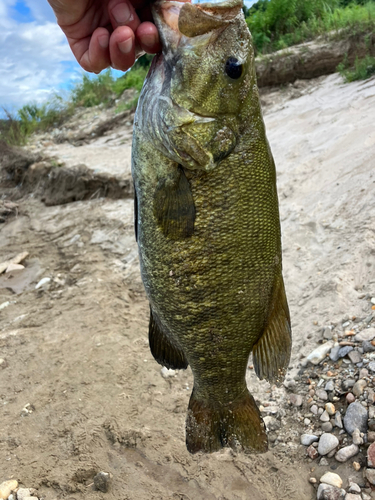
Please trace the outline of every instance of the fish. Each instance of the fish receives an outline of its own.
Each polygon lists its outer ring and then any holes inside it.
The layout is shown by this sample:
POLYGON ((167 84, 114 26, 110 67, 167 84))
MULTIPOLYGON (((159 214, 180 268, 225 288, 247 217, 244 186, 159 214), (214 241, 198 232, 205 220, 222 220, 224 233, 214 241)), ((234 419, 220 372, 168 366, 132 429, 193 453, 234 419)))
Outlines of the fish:
POLYGON ((281 235, 275 165, 265 131, 256 79, 252 40, 239 0, 198 4, 177 0, 159 0, 152 4, 153 17, 161 38, 162 51, 155 56, 141 92, 134 120, 132 152, 132 172, 135 194, 135 229, 139 252, 141 275, 150 305, 149 344, 153 356, 158 363, 170 369, 185 369, 190 365, 194 378, 194 384, 187 411, 186 424, 186 446, 190 453, 213 453, 226 446, 247 453, 263 453, 268 447, 266 429, 256 402, 247 387, 246 378, 250 353, 257 377, 276 384, 282 382, 290 359, 291 347, 291 323, 282 272, 281 235))

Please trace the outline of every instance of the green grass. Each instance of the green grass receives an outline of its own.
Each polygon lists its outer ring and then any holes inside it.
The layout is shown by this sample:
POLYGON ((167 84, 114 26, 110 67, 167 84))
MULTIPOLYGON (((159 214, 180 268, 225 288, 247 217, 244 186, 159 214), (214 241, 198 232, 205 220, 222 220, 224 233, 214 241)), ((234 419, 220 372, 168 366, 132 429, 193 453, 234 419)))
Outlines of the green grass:
POLYGON ((337 68, 337 69, 344 78, 347 83, 358 80, 364 80, 369 78, 373 75, 375 75, 375 58, 369 55, 361 59, 357 58, 356 59, 353 67, 349 67, 347 62, 340 63, 337 68))
POLYGON ((339 1, 333 0, 326 1, 320 0, 313 1, 309 0, 261 0, 259 7, 255 11, 249 10, 249 15, 246 20, 253 37, 255 47, 258 53, 265 54, 275 51, 316 38, 322 35, 339 38, 343 38, 352 35, 374 32, 375 28, 375 1, 370 1, 363 5, 352 3, 344 7, 338 5, 339 1))

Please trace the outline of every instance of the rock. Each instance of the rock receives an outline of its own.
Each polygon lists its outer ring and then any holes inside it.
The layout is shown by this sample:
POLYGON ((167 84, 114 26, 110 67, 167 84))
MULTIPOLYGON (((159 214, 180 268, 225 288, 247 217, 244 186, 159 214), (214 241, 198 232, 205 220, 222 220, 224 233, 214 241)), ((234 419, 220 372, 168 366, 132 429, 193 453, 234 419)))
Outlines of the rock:
POLYGON ((38 289, 44 287, 50 283, 51 279, 52 278, 46 277, 40 280, 35 287, 35 289, 38 289))
POLYGON ((307 418, 304 419, 304 424, 307 426, 311 424, 311 420, 307 418))
POLYGON ((20 264, 16 264, 12 263, 6 268, 5 273, 8 273, 13 271, 25 269, 25 266, 24 266, 20 264))
POLYGON ((333 428, 333 426, 331 422, 325 422, 321 424, 321 427, 322 431, 327 432, 331 432, 333 428))
POLYGON ((363 444, 363 440, 360 433, 359 429, 355 429, 352 435, 353 440, 353 444, 358 445, 359 445, 363 444))
POLYGON ((318 452, 314 446, 312 445, 310 445, 306 450, 306 452, 309 457, 314 460, 315 459, 318 457, 318 452))
POLYGON ((364 352, 365 353, 370 352, 374 352, 375 350, 375 345, 372 344, 371 341, 364 341, 362 344, 362 348, 364 352))
POLYGON ((171 378, 175 376, 177 372, 176 371, 172 369, 168 369, 167 367, 163 366, 161 369, 161 373, 162 377, 166 379, 171 378))
POLYGON ((356 335, 354 339, 359 342, 367 341, 371 341, 372 340, 375 338, 375 328, 367 328, 356 335))
POLYGON ((320 461, 319 460, 319 465, 324 467, 329 465, 329 463, 325 457, 322 457, 320 461))
POLYGON ((313 477, 311 477, 310 476, 309 481, 311 484, 315 484, 317 483, 317 479, 313 477))
POLYGON ((330 327, 325 327, 323 331, 323 338, 327 340, 331 340, 332 338, 332 331, 330 327))
POLYGON ((355 364, 360 363, 362 360, 362 358, 360 354, 357 350, 354 350, 350 352, 349 351, 348 356, 349 358, 352 363, 355 364))
POLYGON ((369 409, 369 419, 371 419, 375 418, 375 406, 371 406, 369 409))
POLYGON ((359 485, 357 483, 351 482, 350 481, 349 493, 361 493, 361 489, 359 485))
POLYGON ((342 486, 343 482, 341 478, 338 474, 331 472, 327 472, 320 478, 320 482, 334 486, 340 489, 342 486))
POLYGON ((335 417, 335 426, 342 429, 343 427, 341 414, 338 412, 336 412, 335 417))
POLYGON ((345 498, 345 490, 337 488, 337 487, 330 485, 322 483, 319 486, 317 493, 317 500, 340 500, 345 498))
POLYGON ((311 413, 313 413, 315 415, 319 414, 318 413, 318 406, 314 404, 314 406, 313 404, 310 408, 311 413))
POLYGON ((348 407, 344 419, 344 426, 346 430, 349 434, 353 433, 355 429, 359 429, 359 431, 365 433, 367 430, 367 423, 368 413, 366 409, 361 404, 357 402, 352 402, 348 407))
POLYGON ((335 414, 336 410, 335 411, 335 407, 332 403, 328 403, 325 405, 325 409, 328 414, 329 415, 331 416, 335 414))
POLYGON ((313 351, 306 357, 306 361, 311 363, 315 365, 319 364, 321 361, 325 359, 327 354, 331 350, 334 345, 334 341, 327 341, 326 343, 322 344, 313 351))
POLYGON ((313 442, 317 442, 319 440, 318 436, 311 434, 302 434, 301 437, 301 444, 305 446, 310 446, 313 442))
POLYGON ((365 472, 366 477, 370 484, 375 485, 375 469, 371 469, 369 467, 365 472))
POLYGON ((362 368, 359 373, 359 378, 362 379, 368 377, 369 373, 367 369, 366 368, 362 368))
POLYGON ((375 362, 373 361, 371 362, 367 365, 370 371, 375 372, 375 362))
POLYGON ((337 346, 333 347, 331 351, 329 356, 332 361, 337 362, 339 359, 339 352, 341 348, 338 344, 337 346))
POLYGON ((275 417, 270 416, 266 416, 263 418, 264 424, 265 424, 268 431, 275 431, 279 429, 280 429, 281 425, 280 421, 275 418, 275 417))
POLYGON ((18 482, 15 480, 9 480, 2 482, 0 485, 0 499, 7 499, 12 492, 13 491, 18 487, 18 482))
POLYGON ((330 417, 327 411, 326 410, 321 414, 320 419, 320 421, 324 422, 328 422, 330 419, 330 417))
POLYGON ((338 354, 339 358, 343 358, 344 357, 350 352, 353 350, 353 347, 349 346, 345 346, 341 347, 338 354))
POLYGON ((292 405, 296 406, 297 407, 302 406, 303 401, 303 397, 300 395, 294 394, 290 394, 289 399, 292 405))
POLYGON ((375 442, 375 432, 373 431, 369 431, 367 434, 367 439, 369 443, 371 443, 375 442))
POLYGON ((347 493, 345 497, 345 500, 362 500, 362 497, 360 495, 349 493, 347 493))
POLYGON ((351 393, 350 392, 346 395, 346 399, 349 404, 354 402, 355 400, 355 396, 351 393))
POLYGON ((100 472, 94 476, 94 485, 96 489, 100 491, 105 493, 108 491, 110 483, 110 474, 102 471, 100 472))
POLYGON ((317 389, 316 391, 316 395, 320 400, 325 401, 328 399, 328 395, 326 391, 323 389, 317 389))
POLYGON ((372 419, 368 420, 368 426, 370 431, 375 431, 375 419, 372 419))
POLYGON ((363 394, 363 392, 366 386, 367 386, 367 382, 365 380, 361 379, 362 380, 358 380, 354 385, 352 389, 353 394, 357 397, 358 397, 363 394))
POLYGON ((353 444, 350 445, 340 449, 335 455, 335 459, 339 462, 343 463, 345 462, 352 457, 356 455, 359 451, 359 449, 357 445, 353 444))
POLYGON ((362 493, 362 500, 371 500, 371 497, 368 495, 364 493, 362 493))
POLYGON ((353 379, 345 379, 343 383, 343 387, 347 390, 352 387, 354 386, 356 381, 353 379))
POLYGON ((339 444, 337 437, 332 434, 328 433, 323 433, 319 441, 318 449, 318 453, 323 456, 328 454, 328 453, 336 448, 339 444))
POLYGON ((367 455, 368 467, 373 468, 375 468, 375 443, 372 443, 369 447, 367 451, 367 455))
POLYGON ((32 497, 31 492, 29 488, 19 488, 17 491, 17 500, 24 500, 29 497, 32 497))
POLYGON ((358 462, 354 461, 352 465, 353 465, 353 467, 357 472, 361 469, 361 465, 358 462))
POLYGON ((325 386, 325 390, 328 391, 333 391, 335 387, 334 382, 333 380, 329 380, 326 384, 325 386))
POLYGON ((3 369, 7 367, 8 365, 7 361, 5 360, 7 359, 0 358, 0 369, 3 369))

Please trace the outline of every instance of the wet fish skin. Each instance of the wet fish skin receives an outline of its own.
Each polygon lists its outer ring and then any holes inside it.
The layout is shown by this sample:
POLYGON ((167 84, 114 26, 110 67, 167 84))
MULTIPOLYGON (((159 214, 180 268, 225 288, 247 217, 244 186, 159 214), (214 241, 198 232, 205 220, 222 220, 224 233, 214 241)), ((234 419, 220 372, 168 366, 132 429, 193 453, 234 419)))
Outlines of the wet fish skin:
POLYGON ((250 452, 264 452, 267 448, 266 432, 258 409, 247 388, 245 379, 249 355, 252 350, 255 369, 259 378, 277 382, 282 380, 290 358, 291 342, 290 320, 282 275, 280 226, 274 162, 266 137, 257 88, 251 37, 242 13, 242 4, 236 0, 219 4, 196 4, 160 1, 153 5, 155 21, 161 35, 163 52, 155 58, 141 94, 134 123, 132 168, 136 197, 136 227, 142 277, 151 308, 149 335, 151 351, 160 364, 177 369, 191 366, 195 380, 186 422, 186 439, 189 452, 212 452, 226 446, 250 452), (231 78, 226 72, 229 58, 235 58, 242 67, 241 77, 231 78))

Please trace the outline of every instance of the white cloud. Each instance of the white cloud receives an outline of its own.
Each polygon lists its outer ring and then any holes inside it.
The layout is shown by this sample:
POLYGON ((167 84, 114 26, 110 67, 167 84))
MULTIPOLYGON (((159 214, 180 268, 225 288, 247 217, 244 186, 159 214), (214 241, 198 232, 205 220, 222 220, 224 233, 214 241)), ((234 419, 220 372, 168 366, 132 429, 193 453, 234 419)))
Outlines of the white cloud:
POLYGON ((30 10, 33 17, 36 21, 41 22, 49 21, 54 22, 55 20, 55 16, 51 7, 46 0, 24 0, 24 2, 30 10))
POLYGON ((79 67, 75 60, 64 35, 55 22, 43 21, 35 21, 27 23, 18 23, 10 18, 8 9, 16 2, 12 0, 0 0, 0 106, 13 110, 18 108, 26 103, 35 101, 42 102, 52 95, 54 91, 58 90, 62 83, 75 76, 79 67))

